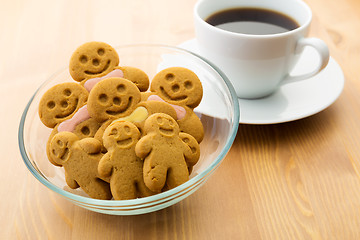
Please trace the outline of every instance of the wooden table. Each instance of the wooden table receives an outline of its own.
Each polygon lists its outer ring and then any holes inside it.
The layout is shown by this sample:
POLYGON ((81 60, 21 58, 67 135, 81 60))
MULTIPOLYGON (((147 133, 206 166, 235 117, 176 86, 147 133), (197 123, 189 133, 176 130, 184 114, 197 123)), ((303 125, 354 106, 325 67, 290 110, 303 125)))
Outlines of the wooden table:
POLYGON ((170 1, 166 0, 76 1, 15 0, 11 1, 2 1, 0 9, 0 94, 1 138, 0 142, 2 171, 0 175, 0 239, 85 239, 360 239, 360 72, 360 37, 360 2, 356 0, 307 0, 314 13, 314 20, 311 35, 324 39, 330 48, 332 57, 342 66, 346 79, 344 91, 337 101, 327 109, 311 117, 288 123, 269 125, 240 125, 236 139, 229 153, 217 171, 203 187, 185 200, 164 210, 139 216, 112 216, 95 213, 76 206, 51 192, 34 178, 24 165, 18 149, 17 132, 21 114, 28 100, 41 83, 54 72, 67 64, 74 49, 85 41, 98 40, 114 45, 143 42, 176 45, 194 37, 192 10, 196 0, 170 1))

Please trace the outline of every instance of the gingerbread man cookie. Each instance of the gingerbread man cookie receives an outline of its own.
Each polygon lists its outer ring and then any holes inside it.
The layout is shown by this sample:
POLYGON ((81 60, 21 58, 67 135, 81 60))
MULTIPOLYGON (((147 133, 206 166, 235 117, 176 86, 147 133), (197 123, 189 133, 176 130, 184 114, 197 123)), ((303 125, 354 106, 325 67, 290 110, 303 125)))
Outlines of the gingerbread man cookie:
POLYGON ((92 78, 100 77, 105 75, 113 71, 115 67, 119 65, 119 57, 115 49, 109 45, 105 43, 101 42, 97 42, 88 42, 82 45, 76 49, 72 56, 70 60, 69 69, 70 73, 74 80, 80 82, 92 78))
POLYGON ((101 144, 96 139, 90 138, 79 139, 73 132, 60 132, 55 134, 50 143, 49 152, 52 160, 59 166, 63 166, 65 170, 65 176, 66 182, 70 188, 74 189, 81 187, 90 197, 98 199, 111 199, 112 197, 109 184, 105 180, 109 181, 110 180, 100 176, 98 172, 98 164, 103 155, 101 152, 101 144))
POLYGON ((89 95, 87 106, 88 111, 91 117, 99 122, 103 122, 110 119, 115 119, 129 115, 136 107, 136 106, 140 101, 141 95, 139 90, 135 84, 128 80, 121 78, 107 78, 96 84, 92 89, 89 95))
POLYGON ((191 134, 199 142, 201 142, 204 136, 204 131, 202 123, 193 110, 201 101, 203 93, 203 90, 201 82, 195 73, 186 68, 178 67, 171 67, 161 71, 155 75, 151 83, 150 90, 160 97, 163 100, 171 104, 178 105, 184 108, 186 113, 183 117, 177 119, 181 131, 191 134))
POLYGON ((119 121, 111 124, 104 132, 103 141, 105 147, 108 151, 102 158, 98 167, 99 174, 104 177, 110 177, 110 185, 112 194, 115 200, 133 199, 139 197, 149 196, 153 194, 146 186, 143 179, 143 161, 136 156, 134 149, 140 137, 140 133, 136 126, 130 122, 124 121, 119 121))
POLYGON ((78 84, 69 82, 67 83, 62 83, 54 86, 45 92, 40 101, 39 106, 39 115, 41 120, 44 125, 50 128, 54 128, 57 124, 71 118, 79 109, 81 107, 85 105, 88 98, 88 93, 85 88, 78 84))
MULTIPOLYGON (((144 173, 144 182, 149 189, 154 192, 161 192, 165 185, 170 189, 180 185, 189 179, 189 175, 187 162, 196 162, 197 160, 192 158, 198 156, 193 154, 192 150, 189 147, 179 136, 179 127, 176 121, 168 115, 163 113, 155 113, 147 118, 145 122, 144 129, 145 136, 140 139, 136 145, 135 149, 136 155, 144 160, 143 175, 144 173)), ((190 139, 193 138, 190 134, 183 133, 182 137, 186 136, 190 139)))

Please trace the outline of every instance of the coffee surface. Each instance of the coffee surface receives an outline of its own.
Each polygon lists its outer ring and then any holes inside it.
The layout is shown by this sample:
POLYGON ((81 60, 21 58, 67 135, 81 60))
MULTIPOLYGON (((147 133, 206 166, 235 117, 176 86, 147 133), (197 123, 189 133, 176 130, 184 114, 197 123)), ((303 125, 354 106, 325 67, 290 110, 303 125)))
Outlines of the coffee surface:
POLYGON ((286 32, 295 29, 299 27, 299 24, 295 20, 288 16, 282 13, 270 10, 258 8, 231 8, 233 9, 228 9, 217 12, 209 16, 205 21, 208 23, 221 29, 237 33, 260 35, 273 34, 286 32))

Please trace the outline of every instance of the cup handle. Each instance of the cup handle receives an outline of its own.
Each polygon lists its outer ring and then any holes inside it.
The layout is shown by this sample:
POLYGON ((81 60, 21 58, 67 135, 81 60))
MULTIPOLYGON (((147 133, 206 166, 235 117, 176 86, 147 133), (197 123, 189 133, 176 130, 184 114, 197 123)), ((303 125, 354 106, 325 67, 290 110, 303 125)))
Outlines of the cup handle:
POLYGON ((294 76, 288 75, 285 79, 281 84, 282 85, 307 79, 317 74, 318 73, 327 66, 330 57, 329 50, 325 42, 320 39, 316 38, 302 38, 298 41, 295 52, 302 52, 302 51, 306 46, 310 46, 314 48, 318 53, 320 58, 320 60, 316 68, 312 71, 311 72, 300 75, 294 76))

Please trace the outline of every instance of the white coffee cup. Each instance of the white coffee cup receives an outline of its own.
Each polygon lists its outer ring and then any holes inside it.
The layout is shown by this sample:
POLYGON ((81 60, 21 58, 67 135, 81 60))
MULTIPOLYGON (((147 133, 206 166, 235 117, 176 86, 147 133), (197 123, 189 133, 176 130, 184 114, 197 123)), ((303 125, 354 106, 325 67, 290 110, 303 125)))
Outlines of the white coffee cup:
POLYGON ((319 73, 328 64, 329 58, 329 51, 327 45, 321 40, 317 38, 307 38, 312 17, 311 9, 301 0, 201 0, 196 3, 194 10, 195 31, 198 47, 201 55, 220 68, 231 81, 239 98, 246 98, 251 99, 265 97, 276 91, 281 85, 307 79, 319 73), (267 9, 285 14, 297 22, 300 26, 295 29, 280 33, 261 35, 239 33, 221 29, 211 25, 205 21, 210 15, 223 10, 243 7, 248 8, 258 8, 267 9), (296 76, 290 74, 297 62, 305 46, 313 47, 319 54, 318 64, 314 64, 314 68, 312 71, 296 76))

